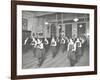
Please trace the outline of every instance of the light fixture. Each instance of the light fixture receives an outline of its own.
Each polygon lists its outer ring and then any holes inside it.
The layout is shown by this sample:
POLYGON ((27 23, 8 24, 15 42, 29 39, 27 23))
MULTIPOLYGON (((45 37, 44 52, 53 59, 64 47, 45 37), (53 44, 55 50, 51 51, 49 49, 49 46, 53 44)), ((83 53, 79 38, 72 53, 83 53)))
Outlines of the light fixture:
POLYGON ((85 35, 89 36, 91 34, 88 33, 85 35))
POLYGON ((46 22, 45 21, 45 25, 48 25, 50 23, 46 22))
POLYGON ((73 20, 74 22, 78 22, 80 20, 78 18, 74 18, 73 20))
POLYGON ((81 29, 83 27, 81 23, 79 26, 81 29))
POLYGON ((59 24, 58 29, 60 29, 61 28, 59 24))

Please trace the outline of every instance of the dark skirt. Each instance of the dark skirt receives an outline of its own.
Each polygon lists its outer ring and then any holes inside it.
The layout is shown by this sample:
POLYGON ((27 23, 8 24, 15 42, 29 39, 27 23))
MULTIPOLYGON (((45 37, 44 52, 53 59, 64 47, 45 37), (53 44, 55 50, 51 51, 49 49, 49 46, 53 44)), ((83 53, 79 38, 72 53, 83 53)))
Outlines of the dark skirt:
POLYGON ((44 49, 42 49, 36 48, 35 55, 36 58, 41 58, 44 54, 44 49))
POLYGON ((49 45, 44 45, 45 51, 45 53, 46 55, 49 49, 49 45))
POLYGON ((61 44, 60 47, 61 51, 64 52, 65 46, 65 44, 61 44))
POLYGON ((57 50, 55 46, 51 46, 51 51, 53 55, 53 59, 56 55, 57 53, 57 50))
POLYGON ((67 51, 68 45, 68 43, 63 44, 65 45, 64 51, 67 51))
POLYGON ((60 43, 58 41, 56 48, 57 49, 56 52, 58 53, 60 47, 60 43))
POLYGON ((79 60, 82 55, 82 51, 80 46, 78 49, 77 47, 75 54, 76 54, 77 62, 79 60))
POLYGON ((71 66, 74 66, 76 62, 76 58, 75 51, 68 51, 68 55, 67 56, 70 61, 71 66))
POLYGON ((35 55, 36 58, 38 58, 38 62, 39 62, 38 66, 40 67, 44 61, 45 59, 44 52, 45 54, 45 49, 42 49, 36 48, 35 55))
POLYGON ((36 50, 37 49, 33 46, 32 50, 33 48, 33 55, 36 56, 35 52, 36 50))

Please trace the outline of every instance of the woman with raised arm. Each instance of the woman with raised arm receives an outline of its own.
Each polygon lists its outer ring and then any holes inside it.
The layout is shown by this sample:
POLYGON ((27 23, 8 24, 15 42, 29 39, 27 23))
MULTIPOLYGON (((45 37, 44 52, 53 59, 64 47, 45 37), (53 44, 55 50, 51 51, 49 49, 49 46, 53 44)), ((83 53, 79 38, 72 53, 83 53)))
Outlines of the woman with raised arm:
POLYGON ((37 43, 37 41, 34 36, 32 36, 32 40, 31 44, 33 47, 33 53, 35 57, 36 55, 35 54, 37 43))
POLYGON ((54 37, 52 37, 50 47, 51 47, 51 51, 53 55, 53 59, 56 55, 56 49, 57 43, 54 37))
POLYGON ((32 36, 30 36, 26 38, 24 42, 25 51, 29 51, 27 50, 31 49, 32 36))
POLYGON ((65 46, 64 51, 68 51, 66 50, 68 47, 69 39, 66 35, 65 40, 65 46))
POLYGON ((65 41, 64 37, 61 37, 60 44, 60 48, 63 53, 64 51, 65 45, 65 41))
POLYGON ((38 37, 37 39, 37 43, 36 50, 35 55, 36 53, 36 58, 38 58, 38 62, 39 62, 38 66, 39 68, 42 64, 44 60, 44 56, 43 58, 44 54, 44 46, 42 42, 42 39, 41 41, 38 37))
POLYGON ((76 58, 75 53, 76 49, 73 41, 71 40, 73 39, 70 39, 68 44, 67 53, 68 53, 67 56, 70 62, 70 65, 73 66, 74 66, 76 62, 76 58))
POLYGON ((45 36, 44 40, 43 44, 44 42, 45 53, 47 53, 49 48, 49 42, 47 38, 45 36))
POLYGON ((56 45, 57 53, 58 53, 60 45, 60 40, 58 36, 57 36, 56 40, 57 46, 56 45))
POLYGON ((75 51, 77 62, 79 60, 82 55, 81 49, 82 45, 81 41, 80 41, 78 37, 75 43, 76 47, 76 53, 75 51))

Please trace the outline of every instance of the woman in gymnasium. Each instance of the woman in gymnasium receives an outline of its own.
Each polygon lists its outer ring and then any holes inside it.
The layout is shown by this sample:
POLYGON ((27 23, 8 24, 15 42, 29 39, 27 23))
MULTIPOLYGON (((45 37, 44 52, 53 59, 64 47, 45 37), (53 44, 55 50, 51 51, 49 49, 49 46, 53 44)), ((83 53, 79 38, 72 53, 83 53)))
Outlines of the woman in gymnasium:
POLYGON ((75 53, 76 49, 74 43, 70 37, 70 39, 68 44, 67 53, 68 51, 67 58, 69 59, 71 67, 72 66, 74 66, 76 62, 76 58, 75 53))
POLYGON ((45 53, 47 53, 49 48, 49 42, 47 38, 45 36, 43 43, 44 43, 45 53))
POLYGON ((56 49, 57 43, 54 37, 52 37, 50 47, 51 47, 51 51, 54 59, 55 55, 56 57, 56 51, 57 53, 56 49))
POLYGON ((39 61, 38 66, 39 68, 42 64, 44 60, 44 53, 45 49, 44 51, 44 46, 42 42, 42 39, 41 41, 38 37, 37 40, 37 44, 35 53, 37 58, 38 58, 38 63, 39 61))
POLYGON ((61 52, 64 52, 65 44, 65 36, 63 30, 61 33, 60 44, 60 48, 61 52))
POLYGON ((35 37, 33 36, 32 35, 32 40, 31 44, 33 49, 33 53, 35 57, 36 55, 35 54, 37 43, 37 41, 35 37))
POLYGON ((82 51, 81 53, 82 49, 81 51, 82 44, 79 38, 78 37, 75 43, 76 47, 76 53, 75 51, 77 61, 79 61, 79 60, 82 55, 82 51))

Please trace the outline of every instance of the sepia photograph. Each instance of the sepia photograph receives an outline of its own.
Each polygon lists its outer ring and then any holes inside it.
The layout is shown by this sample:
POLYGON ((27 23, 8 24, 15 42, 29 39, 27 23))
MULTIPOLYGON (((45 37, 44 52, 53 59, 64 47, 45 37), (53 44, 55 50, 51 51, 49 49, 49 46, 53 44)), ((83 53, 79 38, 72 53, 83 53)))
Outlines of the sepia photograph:
POLYGON ((97 34, 96 36, 97 31, 97 27, 96 22, 97 24, 97 18, 96 13, 97 15, 97 10, 96 6, 91 5, 81 5, 67 4, 53 3, 33 2, 15 1, 16 2, 12 2, 12 51, 12 77, 17 79, 28 78, 34 78, 53 77, 66 76, 79 75, 83 75, 96 74, 97 68, 97 60, 96 62, 97 56, 97 44, 96 39, 97 41, 97 34))

